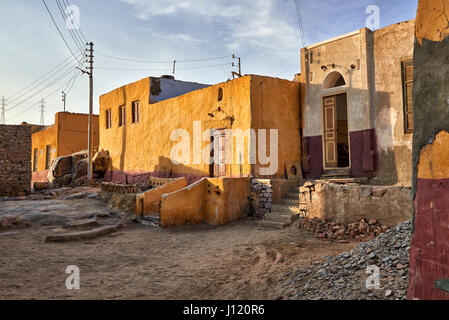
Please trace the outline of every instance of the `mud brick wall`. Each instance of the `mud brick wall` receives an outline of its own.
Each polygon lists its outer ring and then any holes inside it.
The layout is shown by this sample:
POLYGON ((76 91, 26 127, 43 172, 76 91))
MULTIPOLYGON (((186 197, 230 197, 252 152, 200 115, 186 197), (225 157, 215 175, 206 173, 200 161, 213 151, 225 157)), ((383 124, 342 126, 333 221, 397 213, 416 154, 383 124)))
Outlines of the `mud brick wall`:
POLYGON ((31 128, 27 126, 9 125, 0 125, 0 196, 6 197, 27 195, 30 191, 31 185, 31 128))

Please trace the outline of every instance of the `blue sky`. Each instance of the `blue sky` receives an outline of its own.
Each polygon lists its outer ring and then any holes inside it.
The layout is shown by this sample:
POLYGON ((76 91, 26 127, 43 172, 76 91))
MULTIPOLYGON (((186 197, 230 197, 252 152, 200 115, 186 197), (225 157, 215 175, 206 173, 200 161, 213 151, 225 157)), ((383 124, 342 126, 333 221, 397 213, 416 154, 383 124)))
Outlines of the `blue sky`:
MULTIPOLYGON (((227 56, 234 54, 242 58, 242 74, 258 74, 290 79, 299 71, 299 55, 300 41, 294 0, 107 0, 69 0, 69 4, 78 6, 80 10, 80 26, 88 41, 93 41, 98 52, 119 57, 149 61, 185 60, 227 56)), ((1 0, 0 5, 0 39, 2 46, 0 53, 0 96, 11 97, 8 101, 6 117, 7 123, 39 123, 40 117, 38 102, 46 96, 45 124, 53 124, 55 112, 62 111, 61 93, 64 83, 71 79, 72 73, 39 92, 47 84, 52 84, 52 79, 31 91, 34 85, 14 96, 14 94, 42 76, 71 55, 52 22, 41 0, 1 0)), ((416 14, 417 0, 300 0, 306 44, 310 45, 364 27, 367 16, 365 10, 368 5, 377 5, 380 9, 380 26, 384 27, 397 22, 414 18, 416 14)), ((113 59, 96 54, 95 61, 94 109, 98 114, 98 100, 100 95, 122 85, 152 75, 171 74, 173 63, 159 63, 147 64, 113 59)), ((182 80, 213 84, 225 81, 231 77, 232 59, 227 57, 218 59, 193 62, 178 62, 175 77, 182 80)), ((84 75, 78 77, 67 97, 67 110, 73 112, 88 112, 88 78, 84 75)), ((75 51, 76 47, 54 0, 45 0, 71 48, 75 51)), ((67 68, 71 68, 70 59, 67 68)))

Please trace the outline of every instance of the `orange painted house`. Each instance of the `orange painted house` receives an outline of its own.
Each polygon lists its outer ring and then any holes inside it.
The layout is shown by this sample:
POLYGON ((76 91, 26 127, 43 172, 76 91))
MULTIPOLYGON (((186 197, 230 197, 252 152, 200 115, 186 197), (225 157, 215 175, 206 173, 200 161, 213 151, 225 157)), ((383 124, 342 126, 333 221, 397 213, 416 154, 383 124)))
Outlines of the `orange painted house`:
POLYGON ((177 80, 149 77, 116 89, 100 97, 100 149, 108 150, 112 161, 112 166, 105 176, 106 181, 125 183, 136 183, 149 176, 169 178, 187 177, 188 185, 204 177, 247 177, 286 178, 286 171, 300 173, 300 98, 299 83, 281 79, 254 75, 247 75, 240 78, 211 86, 204 86, 179 95, 163 92, 178 85, 182 86, 184 82, 173 83, 177 80), (208 146, 215 144, 219 145, 209 154, 215 160, 213 164, 203 161, 209 150, 208 146), (274 153, 271 143, 277 146, 276 162, 269 159, 274 153), (235 136, 228 136, 229 130, 234 134, 242 133, 240 144, 235 136), (184 157, 175 163, 172 158, 179 153, 184 157), (179 144, 184 141, 189 142, 184 150, 179 144), (158 80, 162 84, 167 81, 172 85, 159 86, 158 80))
MULTIPOLYGON (((72 154, 83 150, 87 150, 88 132, 88 114, 80 114, 65 112, 60 112, 55 114, 55 122, 52 126, 47 126, 37 131, 32 134, 32 154, 31 158, 32 174, 32 183, 37 182, 46 182, 47 178, 48 170, 52 161, 56 158, 72 154)), ((93 115, 93 145, 98 147, 99 139, 99 119, 98 115, 93 115)))

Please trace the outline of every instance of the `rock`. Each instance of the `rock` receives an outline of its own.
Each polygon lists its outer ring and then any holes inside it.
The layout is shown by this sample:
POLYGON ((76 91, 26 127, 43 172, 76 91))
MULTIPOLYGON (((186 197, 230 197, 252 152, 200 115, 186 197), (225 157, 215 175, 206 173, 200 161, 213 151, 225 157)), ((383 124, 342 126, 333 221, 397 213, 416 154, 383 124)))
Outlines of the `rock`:
POLYGON ((70 156, 67 156, 63 157, 59 157, 52 161, 47 177, 49 184, 50 187, 53 188, 58 184, 60 183, 62 186, 62 181, 61 179, 55 182, 56 179, 61 178, 65 175, 71 173, 72 169, 72 157, 70 156))
POLYGON ((392 290, 387 290, 385 294, 386 297, 390 297, 393 293, 392 290))
POLYGON ((72 175, 70 174, 68 174, 63 177, 63 181, 62 185, 65 186, 71 185, 70 184, 72 180, 72 175))
POLYGON ((82 159, 76 163, 74 167, 74 172, 72 177, 72 181, 75 181, 80 178, 84 176, 87 176, 88 160, 86 159, 82 159))
POLYGON ((109 167, 110 159, 109 151, 101 150, 95 154, 92 161, 93 161, 93 171, 101 176, 103 176, 106 171, 107 171, 109 167))
POLYGON ((49 185, 49 183, 47 182, 34 182, 33 187, 34 190, 36 191, 45 190, 43 189, 48 189, 49 185))

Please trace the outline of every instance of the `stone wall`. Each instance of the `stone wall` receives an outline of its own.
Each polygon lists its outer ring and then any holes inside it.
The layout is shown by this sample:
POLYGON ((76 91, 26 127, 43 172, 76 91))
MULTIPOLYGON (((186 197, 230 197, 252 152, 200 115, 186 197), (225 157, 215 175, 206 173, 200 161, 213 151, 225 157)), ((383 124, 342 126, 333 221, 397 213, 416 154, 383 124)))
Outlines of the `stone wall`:
POLYGON ((271 209, 273 201, 273 191, 271 183, 271 180, 267 179, 253 179, 251 182, 251 189, 250 194, 251 202, 251 206, 250 210, 253 215, 260 218, 264 218, 265 214, 271 212, 271 209))
POLYGON ((323 219, 329 219, 334 220, 340 223, 352 223, 364 219, 368 220, 377 219, 383 224, 391 227, 396 225, 411 218, 411 188, 398 186, 378 186, 353 184, 341 184, 329 183, 323 181, 315 182, 306 182, 300 189, 301 214, 311 218, 317 217, 323 219))
POLYGON ((31 128, 26 126, 0 125, 0 196, 22 196, 27 194, 30 192, 31 184, 31 128))

